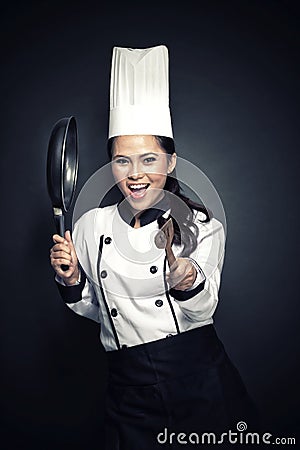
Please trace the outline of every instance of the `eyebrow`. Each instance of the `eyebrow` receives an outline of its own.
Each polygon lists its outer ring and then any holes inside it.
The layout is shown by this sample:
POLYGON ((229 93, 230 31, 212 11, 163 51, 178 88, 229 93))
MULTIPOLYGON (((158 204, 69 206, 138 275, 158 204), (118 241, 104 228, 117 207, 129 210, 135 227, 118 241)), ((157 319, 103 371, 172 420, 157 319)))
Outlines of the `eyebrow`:
MULTIPOLYGON (((153 152, 149 152, 144 154, 138 155, 141 157, 139 158, 144 157, 150 155, 156 155, 159 153, 153 152)), ((125 155, 119 154, 116 155, 112 158, 113 160, 117 158, 120 158, 121 157, 130 159, 130 157, 125 155)))

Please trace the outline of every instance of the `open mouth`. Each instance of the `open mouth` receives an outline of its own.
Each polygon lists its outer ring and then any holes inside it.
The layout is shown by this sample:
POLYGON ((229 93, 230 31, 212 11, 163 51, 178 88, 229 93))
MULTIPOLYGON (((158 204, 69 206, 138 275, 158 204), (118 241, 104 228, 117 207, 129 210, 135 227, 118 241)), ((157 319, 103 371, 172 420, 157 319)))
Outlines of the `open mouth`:
POLYGON ((129 184, 128 187, 130 191, 130 196, 135 199, 143 198, 145 196, 147 188, 151 185, 148 183, 137 183, 135 184, 129 184))

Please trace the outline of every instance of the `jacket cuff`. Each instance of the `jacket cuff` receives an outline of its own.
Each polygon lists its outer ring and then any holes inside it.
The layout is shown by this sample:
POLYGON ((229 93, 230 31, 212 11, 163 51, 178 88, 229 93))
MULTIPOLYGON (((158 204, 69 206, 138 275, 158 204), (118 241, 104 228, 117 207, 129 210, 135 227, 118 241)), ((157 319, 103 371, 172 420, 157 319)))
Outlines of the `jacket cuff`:
POLYGON ((65 285, 60 282, 55 277, 55 281, 58 288, 60 294, 65 303, 76 303, 82 300, 82 292, 86 282, 86 276, 82 269, 81 268, 80 273, 81 273, 80 280, 77 284, 69 286, 65 285))
POLYGON ((182 301, 188 300, 190 299, 202 291, 204 288, 205 283, 206 279, 203 280, 203 281, 194 288, 190 290, 186 290, 182 291, 183 290, 177 290, 173 288, 170 289, 169 292, 171 296, 177 300, 182 301))

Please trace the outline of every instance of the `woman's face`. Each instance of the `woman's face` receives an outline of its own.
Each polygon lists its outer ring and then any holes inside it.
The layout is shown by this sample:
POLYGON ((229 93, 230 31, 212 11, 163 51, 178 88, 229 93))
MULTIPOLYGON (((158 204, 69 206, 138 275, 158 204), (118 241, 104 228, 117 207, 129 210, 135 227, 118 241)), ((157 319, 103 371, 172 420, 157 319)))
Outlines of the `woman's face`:
POLYGON ((164 195, 163 191, 168 173, 171 173, 176 164, 176 154, 169 155, 160 147, 153 135, 126 135, 115 138, 112 151, 112 170, 114 178, 119 188, 133 209, 141 211, 150 207, 159 201, 164 195))

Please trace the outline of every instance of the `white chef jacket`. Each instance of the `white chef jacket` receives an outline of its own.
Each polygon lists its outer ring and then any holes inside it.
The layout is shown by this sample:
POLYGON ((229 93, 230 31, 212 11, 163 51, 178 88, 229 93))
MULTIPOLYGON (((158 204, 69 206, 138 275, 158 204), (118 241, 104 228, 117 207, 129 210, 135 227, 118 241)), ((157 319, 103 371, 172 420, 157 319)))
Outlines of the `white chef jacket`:
MULTIPOLYGON (((169 271, 164 249, 158 249, 154 243, 154 239, 159 229, 157 218, 149 217, 140 228, 134 228, 121 213, 121 209, 116 204, 100 208, 95 208, 85 213, 75 224, 72 237, 81 268, 81 280, 77 285, 66 286, 61 278, 56 275, 56 280, 61 294, 68 307, 78 314, 100 323, 100 339, 106 351, 115 350, 172 336, 194 328, 213 323, 213 315, 218 302, 218 296, 224 259, 225 235, 222 223, 214 218, 204 224, 205 214, 194 209, 194 222, 199 230, 197 247, 188 257, 198 270, 194 285, 189 290, 183 291, 175 290, 168 285, 165 275, 169 271)), ((183 246, 172 244, 175 257, 179 257, 183 246)), ((172 213, 170 209, 159 213, 166 218, 172 213)))

